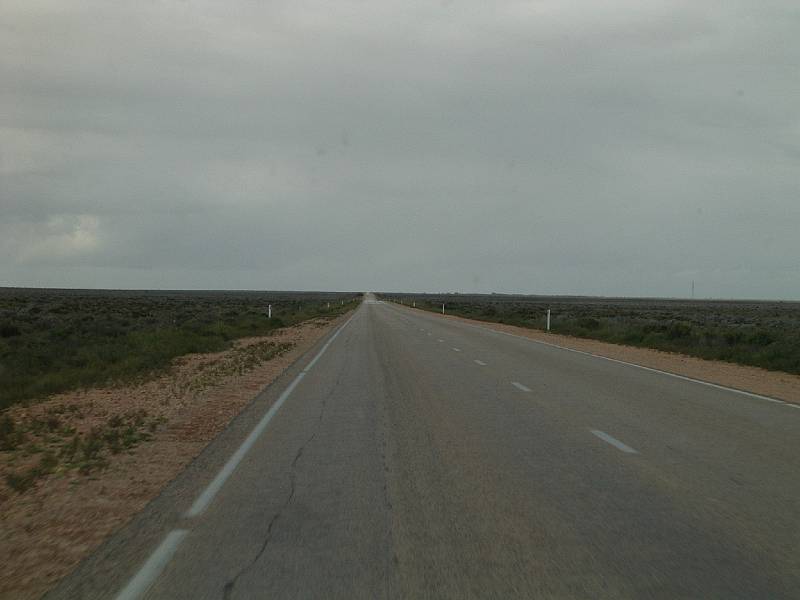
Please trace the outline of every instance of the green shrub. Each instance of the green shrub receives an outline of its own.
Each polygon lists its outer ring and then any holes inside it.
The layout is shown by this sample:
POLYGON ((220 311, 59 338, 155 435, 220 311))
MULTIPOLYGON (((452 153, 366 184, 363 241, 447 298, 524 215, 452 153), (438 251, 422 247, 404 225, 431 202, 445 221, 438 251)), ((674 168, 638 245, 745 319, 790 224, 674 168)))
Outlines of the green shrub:
POLYGON ((46 451, 41 457, 37 466, 38 475, 40 476, 52 473, 58 465, 59 461, 55 454, 51 451, 46 451))
POLYGON ((691 337, 692 333, 692 326, 686 323, 679 322, 675 323, 671 323, 666 330, 666 337, 671 340, 677 340, 691 337))
POLYGON ((53 453, 48 451, 43 454, 36 465, 20 471, 8 473, 5 478, 8 485, 11 489, 19 493, 23 493, 32 487, 36 482, 40 478, 55 471, 59 462, 57 457, 53 453))
POLYGON ((81 445, 82 459, 84 461, 92 461, 98 458, 103 446, 103 432, 97 428, 93 428, 90 432, 84 439, 81 445))
POLYGON ((595 331, 601 327, 601 323, 597 319, 589 317, 578 318, 577 324, 579 328, 580 327, 591 331, 595 331))
POLYGON ((23 493, 32 487, 38 478, 38 474, 35 467, 18 472, 13 472, 6 474, 5 479, 8 486, 13 490, 19 493, 23 493))
POLYGON ((19 336, 21 335, 21 331, 16 325, 9 323, 0 324, 0 337, 5 338, 9 338, 19 336))
POLYGON ((82 443, 82 439, 80 435, 76 433, 69 441, 62 445, 59 456, 69 463, 74 462, 77 454, 80 451, 82 443))
POLYGON ((0 417, 0 451, 10 451, 15 449, 25 441, 25 433, 18 428, 13 418, 8 415, 4 415, 0 417))

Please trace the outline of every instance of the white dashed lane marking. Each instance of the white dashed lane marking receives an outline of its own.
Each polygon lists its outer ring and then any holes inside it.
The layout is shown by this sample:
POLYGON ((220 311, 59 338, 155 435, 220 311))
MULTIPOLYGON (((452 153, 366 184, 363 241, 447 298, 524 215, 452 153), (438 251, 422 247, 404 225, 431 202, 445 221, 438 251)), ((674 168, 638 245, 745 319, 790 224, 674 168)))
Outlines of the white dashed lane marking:
POLYGON ((590 430, 592 434, 623 452, 631 454, 637 454, 638 452, 634 449, 613 437, 606 433, 602 431, 598 430, 590 430))

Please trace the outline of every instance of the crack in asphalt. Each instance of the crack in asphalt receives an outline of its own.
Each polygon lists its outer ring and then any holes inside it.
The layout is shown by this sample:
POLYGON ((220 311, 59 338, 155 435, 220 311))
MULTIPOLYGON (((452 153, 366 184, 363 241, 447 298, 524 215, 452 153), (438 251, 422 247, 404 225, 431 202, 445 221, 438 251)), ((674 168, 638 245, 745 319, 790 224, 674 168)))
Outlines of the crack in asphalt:
POLYGON ((399 562, 398 556, 394 550, 393 509, 389 488, 389 475, 390 469, 388 456, 389 452, 388 445, 388 418, 385 405, 384 407, 383 426, 384 429, 381 452, 381 456, 383 467, 384 482, 382 488, 384 502, 387 515, 386 525, 385 540, 387 551, 386 561, 384 567, 384 591, 386 599, 391 597, 392 578, 393 570, 399 562))
POLYGON ((238 580, 252 568, 259 560, 266 550, 272 538, 272 528, 291 503, 294 497, 296 488, 296 467, 305 449, 315 438, 320 428, 328 401, 338 387, 342 378, 341 371, 331 389, 322 400, 319 417, 313 433, 299 448, 291 464, 290 471, 290 492, 287 498, 269 522, 264 540, 257 554, 246 566, 239 570, 233 578, 226 582, 223 588, 223 600, 230 600, 238 580))
MULTIPOLYGON (((385 537, 386 553, 384 567, 384 598, 390 598, 395 597, 392 589, 398 585, 396 579, 400 561, 395 548, 395 537, 393 523, 394 508, 390 490, 391 456, 390 424, 391 420, 389 403, 392 399, 385 391, 381 396, 382 424, 382 438, 380 442, 380 449, 384 480, 382 488, 384 505, 386 510, 385 537)), ((398 389, 393 380, 393 367, 388 360, 378 358, 383 390, 398 389)), ((380 357, 381 353, 375 353, 380 357)))

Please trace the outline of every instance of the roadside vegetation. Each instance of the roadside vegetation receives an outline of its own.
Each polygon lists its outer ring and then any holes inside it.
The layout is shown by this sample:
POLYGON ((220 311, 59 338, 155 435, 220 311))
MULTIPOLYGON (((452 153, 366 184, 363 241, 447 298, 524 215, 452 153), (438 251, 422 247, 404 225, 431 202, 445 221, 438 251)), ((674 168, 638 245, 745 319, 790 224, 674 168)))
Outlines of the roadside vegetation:
POLYGON ((15 289, 0 287, 0 411, 14 404, 77 388, 128 382, 167 368, 173 359, 184 354, 225 350, 237 338, 264 335, 275 329, 316 317, 335 316, 350 309, 357 294, 318 293, 220 292, 143 292, 15 289), (266 314, 271 303, 272 319, 266 314))
MULTIPOLYGON (((148 440, 165 418, 152 415, 144 408, 133 408, 120 414, 111 415, 102 423, 89 428, 82 426, 83 410, 78 404, 60 404, 46 407, 44 412, 15 418, 6 410, 0 417, 0 452, 9 452, 12 469, 5 476, 6 484, 16 492, 24 492, 45 475, 75 471, 83 475, 88 475, 107 466, 110 457, 132 449, 142 442, 148 440)), ((236 347, 220 359, 199 365, 197 376, 187 381, 184 387, 175 390, 178 395, 188 391, 199 393, 215 385, 231 375, 242 374, 264 362, 291 349, 292 345, 266 340, 236 347)))
POLYGON ((0 451, 13 452, 10 465, 18 467, 5 475, 5 483, 15 492, 22 493, 35 484, 41 477, 54 473, 76 470, 84 476, 106 466, 110 456, 132 449, 141 442, 148 440, 161 422, 159 418, 150 417, 146 411, 134 409, 108 418, 104 425, 92 427, 89 431, 79 432, 71 423, 81 418, 80 409, 77 405, 62 405, 48 408, 44 415, 30 417, 16 421, 8 414, 0 415, 0 451))
POLYGON ((439 313, 444 302, 447 314, 541 330, 546 330, 546 310, 551 308, 551 331, 559 334, 681 353, 707 359, 719 360, 800 375, 800 303, 765 301, 700 301, 657 299, 631 299, 453 294, 438 295, 384 294, 382 298, 439 313))
POLYGON ((165 372, 177 357, 192 353, 229 351, 209 361, 199 363, 192 377, 175 380, 174 395, 199 394, 233 375, 240 375, 291 349, 293 344, 274 341, 269 333, 310 319, 335 317, 353 308, 356 294, 223 292, 133 292, 0 289, 0 465, 6 487, 16 493, 24 493, 47 475, 74 473, 88 476, 105 468, 115 455, 127 452, 151 438, 165 417, 133 405, 99 419, 82 414, 93 407, 74 403, 38 402, 55 393, 82 388, 140 383, 165 372), (236 338, 270 336, 234 345, 236 338), (272 304, 272 319, 268 315, 268 306, 272 304))

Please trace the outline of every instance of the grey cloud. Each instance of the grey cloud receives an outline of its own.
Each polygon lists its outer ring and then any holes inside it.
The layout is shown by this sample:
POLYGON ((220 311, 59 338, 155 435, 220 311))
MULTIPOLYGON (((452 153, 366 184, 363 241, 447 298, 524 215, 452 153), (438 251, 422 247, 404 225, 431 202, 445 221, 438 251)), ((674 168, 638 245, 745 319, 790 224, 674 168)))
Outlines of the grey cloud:
POLYGON ((0 178, 0 284, 23 285, 459 290, 662 295, 686 295, 691 278, 703 282, 703 296, 800 298, 799 126, 793 81, 800 56, 800 23, 792 2, 558 2, 541 2, 365 3, 288 2, 81 4, 6 2, 0 48, 0 178))

